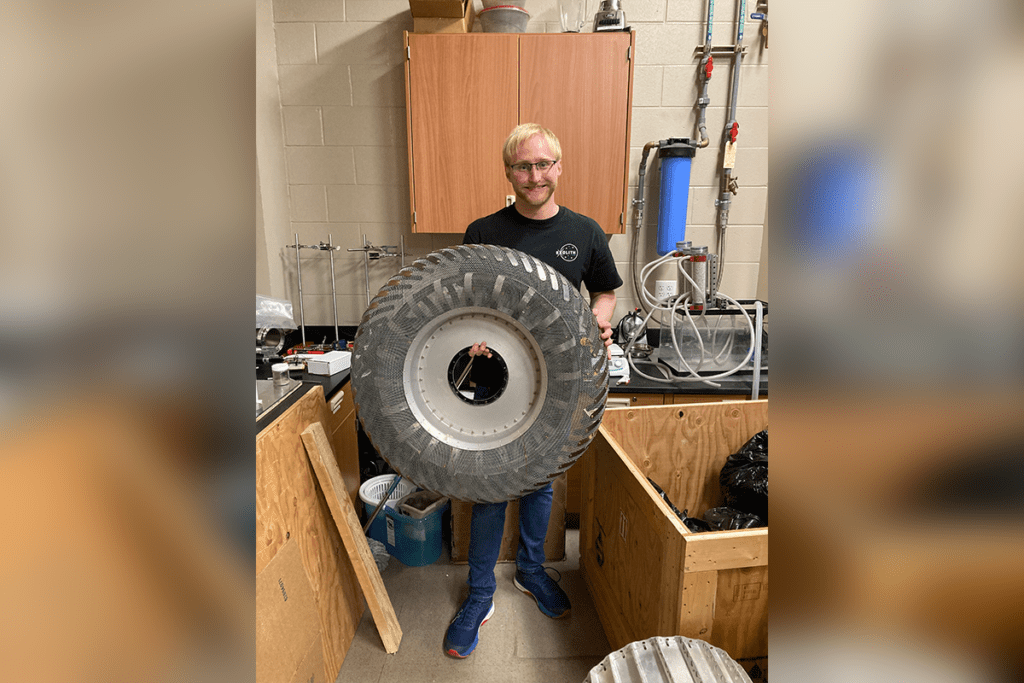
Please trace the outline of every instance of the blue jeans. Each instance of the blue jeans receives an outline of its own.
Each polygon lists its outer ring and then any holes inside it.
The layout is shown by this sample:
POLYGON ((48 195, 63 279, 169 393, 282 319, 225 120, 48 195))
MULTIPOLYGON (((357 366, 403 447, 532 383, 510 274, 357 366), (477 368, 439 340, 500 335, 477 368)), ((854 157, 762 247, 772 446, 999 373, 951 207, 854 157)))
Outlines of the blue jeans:
MULTIPOLYGON (((468 553, 470 598, 490 601, 496 589, 494 570, 501 548, 507 502, 475 504, 472 509, 470 539, 468 553)), ((544 546, 552 503, 552 486, 548 485, 519 499, 519 542, 517 554, 517 568, 525 574, 543 571, 545 557, 544 546)))

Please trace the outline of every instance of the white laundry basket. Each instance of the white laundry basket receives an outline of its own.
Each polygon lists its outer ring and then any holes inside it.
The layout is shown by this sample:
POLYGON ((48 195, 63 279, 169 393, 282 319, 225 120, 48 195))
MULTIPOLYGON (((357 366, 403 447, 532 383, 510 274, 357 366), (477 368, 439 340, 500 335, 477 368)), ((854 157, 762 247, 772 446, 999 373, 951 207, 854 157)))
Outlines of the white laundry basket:
MULTIPOLYGON (((394 474, 387 474, 374 477, 363 483, 359 489, 359 497, 367 507, 367 515, 371 515, 376 507, 398 475, 394 474)), ((399 499, 416 490, 415 485, 403 478, 388 497, 385 507, 395 509, 394 503, 399 499)))

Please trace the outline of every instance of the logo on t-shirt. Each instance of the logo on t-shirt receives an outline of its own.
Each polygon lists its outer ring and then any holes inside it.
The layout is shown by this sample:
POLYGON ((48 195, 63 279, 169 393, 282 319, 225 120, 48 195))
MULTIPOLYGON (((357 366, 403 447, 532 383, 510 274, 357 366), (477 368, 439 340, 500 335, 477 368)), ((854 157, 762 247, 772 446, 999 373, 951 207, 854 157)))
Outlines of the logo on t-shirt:
POLYGON ((556 250, 556 255, 567 262, 573 262, 578 256, 578 249, 575 245, 567 244, 556 250))

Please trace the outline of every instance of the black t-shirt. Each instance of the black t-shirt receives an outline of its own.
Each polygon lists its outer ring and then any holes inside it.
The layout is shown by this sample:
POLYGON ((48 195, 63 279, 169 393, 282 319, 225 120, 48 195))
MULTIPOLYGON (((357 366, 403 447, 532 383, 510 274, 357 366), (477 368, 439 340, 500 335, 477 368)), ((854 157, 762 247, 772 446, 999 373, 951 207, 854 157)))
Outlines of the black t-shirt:
POLYGON ((512 248, 536 257, 562 274, 579 290, 582 281, 590 293, 614 290, 624 284, 618 273, 605 235, 596 221, 560 206, 557 214, 549 219, 535 220, 524 217, 511 205, 488 216, 479 219, 470 224, 464 236, 463 244, 490 244, 512 248))

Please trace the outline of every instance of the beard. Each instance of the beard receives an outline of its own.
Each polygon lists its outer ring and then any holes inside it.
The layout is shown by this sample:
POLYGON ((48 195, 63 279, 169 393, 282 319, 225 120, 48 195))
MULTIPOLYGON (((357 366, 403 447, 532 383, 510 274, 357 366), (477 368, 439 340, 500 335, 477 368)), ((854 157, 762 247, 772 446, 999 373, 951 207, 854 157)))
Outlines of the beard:
POLYGON ((556 183, 549 181, 539 184, 534 188, 530 188, 526 187, 516 188, 516 195, 518 199, 529 205, 537 207, 542 206, 551 199, 556 187, 556 183))

